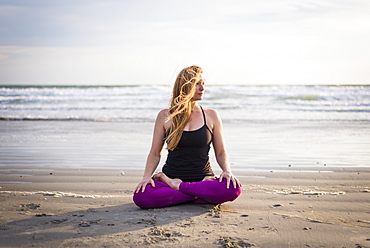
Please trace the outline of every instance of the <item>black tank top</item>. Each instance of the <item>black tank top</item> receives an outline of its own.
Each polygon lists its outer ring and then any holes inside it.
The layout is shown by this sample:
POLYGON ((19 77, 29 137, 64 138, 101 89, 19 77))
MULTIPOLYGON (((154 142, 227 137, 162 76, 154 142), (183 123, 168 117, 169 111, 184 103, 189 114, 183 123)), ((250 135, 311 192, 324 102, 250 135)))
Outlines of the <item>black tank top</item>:
POLYGON ((177 147, 173 150, 168 150, 168 154, 166 162, 162 169, 162 170, 169 178, 178 178, 185 182, 192 182, 201 181, 206 176, 215 176, 211 168, 209 160, 209 152, 213 134, 212 133, 206 124, 206 117, 203 108, 201 107, 204 120, 204 125, 199 129, 192 131, 183 131, 182 136, 177 147))

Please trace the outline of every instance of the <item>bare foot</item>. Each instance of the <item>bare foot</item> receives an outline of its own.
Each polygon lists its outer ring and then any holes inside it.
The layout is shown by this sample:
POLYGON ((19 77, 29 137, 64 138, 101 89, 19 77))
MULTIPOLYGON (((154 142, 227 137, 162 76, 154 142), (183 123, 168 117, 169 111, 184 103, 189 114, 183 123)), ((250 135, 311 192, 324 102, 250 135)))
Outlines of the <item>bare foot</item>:
POLYGON ((217 178, 214 176, 205 176, 203 180, 202 181, 212 180, 216 180, 217 178))
POLYGON ((154 175, 153 174, 153 178, 154 180, 158 180, 164 182, 170 186, 170 187, 174 189, 179 190, 179 187, 182 182, 182 180, 180 179, 171 179, 164 174, 164 173, 161 172, 154 175))

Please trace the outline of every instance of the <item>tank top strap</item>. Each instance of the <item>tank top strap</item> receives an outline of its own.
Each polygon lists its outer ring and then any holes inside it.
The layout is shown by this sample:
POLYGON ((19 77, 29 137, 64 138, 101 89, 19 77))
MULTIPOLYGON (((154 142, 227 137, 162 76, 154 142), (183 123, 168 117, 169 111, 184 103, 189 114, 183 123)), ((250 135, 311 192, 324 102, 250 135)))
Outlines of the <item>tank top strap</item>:
POLYGON ((205 113, 201 105, 200 107, 202 111, 204 121, 204 125, 206 125, 206 118, 205 113))

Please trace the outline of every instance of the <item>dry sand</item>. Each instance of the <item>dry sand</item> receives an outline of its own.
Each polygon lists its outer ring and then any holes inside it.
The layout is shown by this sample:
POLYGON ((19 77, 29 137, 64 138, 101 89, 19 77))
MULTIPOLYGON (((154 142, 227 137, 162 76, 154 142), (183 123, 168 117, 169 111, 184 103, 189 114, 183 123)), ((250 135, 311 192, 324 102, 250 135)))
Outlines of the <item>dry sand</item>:
POLYGON ((257 178, 255 172, 244 172, 240 178, 244 186, 243 193, 236 201, 214 206, 210 205, 181 204, 173 207, 143 210, 137 207, 132 201, 132 190, 140 179, 141 171, 129 171, 122 173, 118 170, 69 169, 35 170, 26 172, 33 176, 7 175, 7 180, 12 176, 14 181, 31 183, 3 183, 0 192, 0 247, 169 247, 351 247, 370 247, 370 170, 365 168, 356 171, 340 168, 331 173, 307 172, 302 173, 292 172, 259 172, 257 178))

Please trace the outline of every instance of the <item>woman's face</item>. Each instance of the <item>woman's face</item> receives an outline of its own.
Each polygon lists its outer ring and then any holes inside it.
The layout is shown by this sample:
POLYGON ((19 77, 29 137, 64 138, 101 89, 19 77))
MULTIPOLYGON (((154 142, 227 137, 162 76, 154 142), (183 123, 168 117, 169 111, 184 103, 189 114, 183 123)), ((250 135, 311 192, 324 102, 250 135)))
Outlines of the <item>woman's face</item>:
POLYGON ((205 87, 204 86, 205 82, 205 78, 201 75, 201 79, 200 80, 196 85, 196 89, 195 93, 193 97, 193 100, 196 101, 203 100, 204 91, 205 87))

